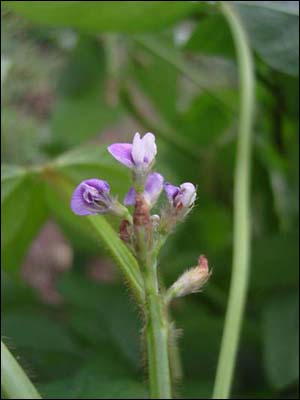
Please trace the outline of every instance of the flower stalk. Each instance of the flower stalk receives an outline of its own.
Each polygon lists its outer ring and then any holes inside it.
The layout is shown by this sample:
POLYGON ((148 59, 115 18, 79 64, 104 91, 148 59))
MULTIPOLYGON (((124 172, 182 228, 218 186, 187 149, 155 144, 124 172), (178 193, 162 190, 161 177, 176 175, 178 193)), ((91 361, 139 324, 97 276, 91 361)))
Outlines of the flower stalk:
POLYGON ((168 322, 166 309, 158 288, 156 269, 156 261, 154 260, 152 264, 145 266, 145 280, 146 302, 145 306, 146 320, 147 355, 148 361, 148 369, 151 398, 156 399, 172 399, 171 378, 169 351, 168 322))
POLYGON ((201 255, 198 261, 199 265, 189 272, 184 274, 167 292, 169 296, 160 288, 157 271, 159 253, 168 236, 174 229, 177 223, 182 222, 192 209, 196 198, 196 188, 190 181, 177 186, 164 182, 164 177, 158 173, 153 171, 157 149, 154 135, 148 131, 143 137, 138 133, 134 134, 133 143, 114 143, 107 148, 110 154, 119 162, 132 170, 132 186, 124 198, 124 206, 111 196, 109 184, 105 181, 97 179, 91 179, 81 182, 74 191, 71 202, 71 207, 74 213, 82 216, 109 213, 121 218, 119 229, 119 236, 135 256, 143 285, 143 296, 142 307, 145 319, 145 334, 147 353, 150 395, 154 399, 172 399, 172 380, 178 379, 181 374, 178 350, 176 346, 175 328, 170 321, 168 307, 173 297, 183 296, 198 290, 210 275, 206 258, 201 255), (156 204, 163 190, 165 194, 165 202, 159 214, 151 214, 151 210, 156 204), (132 216, 127 206, 135 208, 132 216))

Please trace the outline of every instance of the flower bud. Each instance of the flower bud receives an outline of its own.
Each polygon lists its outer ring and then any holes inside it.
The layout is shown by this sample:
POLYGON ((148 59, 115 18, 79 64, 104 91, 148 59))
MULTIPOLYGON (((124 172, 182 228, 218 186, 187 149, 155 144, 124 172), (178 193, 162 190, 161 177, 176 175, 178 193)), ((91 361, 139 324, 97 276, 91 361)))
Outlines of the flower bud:
POLYGON ((115 199, 111 197, 110 192, 110 186, 106 181, 97 179, 89 179, 80 183, 76 188, 73 193, 71 201, 71 208, 74 213, 82 216, 87 215, 91 215, 111 213, 120 216, 126 216, 128 212, 127 208, 122 205, 115 199))
POLYGON ((155 229, 159 226, 160 220, 160 216, 157 214, 153 214, 155 215, 151 215, 151 219, 152 225, 155 229))
POLYGON ((164 183, 164 189, 166 194, 169 201, 169 205, 162 210, 160 229, 163 233, 167 233, 171 231, 178 222, 182 222, 185 217, 191 210, 194 204, 196 197, 196 189, 194 185, 190 182, 186 182, 177 187, 168 183, 164 183))
POLYGON ((128 220, 124 219, 123 219, 120 224, 119 229, 119 236, 121 240, 128 244, 130 244, 132 241, 132 237, 133 233, 132 226, 128 220))
POLYGON ((181 275, 178 279, 169 289, 166 296, 168 301, 175 297, 179 297, 187 295, 187 294, 199 292, 204 285, 208 280, 211 274, 210 270, 209 272, 208 262, 205 256, 201 255, 198 260, 198 265, 188 270, 181 275))

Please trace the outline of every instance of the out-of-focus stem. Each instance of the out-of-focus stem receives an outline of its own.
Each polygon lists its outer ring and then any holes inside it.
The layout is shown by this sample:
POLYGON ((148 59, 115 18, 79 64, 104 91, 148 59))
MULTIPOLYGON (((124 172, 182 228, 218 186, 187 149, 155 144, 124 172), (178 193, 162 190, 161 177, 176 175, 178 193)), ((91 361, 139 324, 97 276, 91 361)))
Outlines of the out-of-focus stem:
POLYGON ((221 5, 221 9, 230 27, 235 44, 238 62, 240 86, 240 111, 234 186, 234 242, 232 274, 228 304, 222 341, 213 396, 216 399, 225 399, 229 397, 231 388, 244 310, 248 285, 250 249, 250 172, 251 150, 251 138, 254 104, 254 80, 253 63, 247 35, 233 4, 223 1, 221 5))
POLYGON ((25 373, 19 364, 7 348, 3 342, 1 342, 1 389, 6 398, 11 399, 41 399, 41 397, 34 386, 25 373))

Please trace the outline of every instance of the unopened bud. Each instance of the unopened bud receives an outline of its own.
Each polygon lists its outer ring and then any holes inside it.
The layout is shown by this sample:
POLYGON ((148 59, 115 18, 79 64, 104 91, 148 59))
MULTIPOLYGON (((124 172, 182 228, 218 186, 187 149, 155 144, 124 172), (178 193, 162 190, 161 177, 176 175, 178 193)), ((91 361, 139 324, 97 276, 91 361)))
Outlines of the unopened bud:
POLYGON ((155 229, 156 228, 159 226, 160 220, 160 216, 156 214, 155 214, 151 216, 151 219, 152 225, 155 229))
POLYGON ((198 260, 198 265, 188 270, 181 275, 178 279, 170 288, 167 293, 167 299, 168 301, 175 297, 179 297, 187 295, 187 294, 199 292, 204 285, 208 280, 211 274, 210 270, 209 272, 208 262, 205 256, 201 255, 198 260))
POLYGON ((136 227, 145 227, 149 225, 150 223, 150 213, 149 206, 145 200, 143 195, 139 193, 136 195, 136 199, 134 213, 133 219, 135 228, 136 227))
POLYGON ((126 243, 131 243, 132 239, 132 226, 128 220, 124 219, 123 219, 120 224, 119 229, 119 236, 123 242, 124 241, 126 243))

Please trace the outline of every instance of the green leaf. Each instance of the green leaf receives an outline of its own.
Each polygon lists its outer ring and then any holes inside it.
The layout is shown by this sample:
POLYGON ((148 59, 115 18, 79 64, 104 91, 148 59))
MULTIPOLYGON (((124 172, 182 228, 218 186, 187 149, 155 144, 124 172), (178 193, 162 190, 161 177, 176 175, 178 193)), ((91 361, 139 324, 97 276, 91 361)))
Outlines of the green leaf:
POLYGON ((189 378, 195 379, 199 379, 199 371, 201 371, 201 381, 210 380, 214 374, 217 360, 218 350, 222 332, 222 319, 216 316, 209 314, 206 308, 202 305, 197 304, 191 298, 183 301, 179 309, 174 309, 174 315, 176 318, 176 325, 179 329, 184 328, 184 334, 180 341, 180 351, 185 368, 185 372, 189 378))
POLYGON ((1 204, 11 193, 20 183, 26 174, 26 170, 20 167, 12 165, 2 165, 1 168, 1 204))
POLYGON ((185 380, 183 388, 181 390, 181 395, 182 393, 184 399, 206 399, 211 397, 211 394, 213 390, 213 381, 208 381, 210 380, 204 381, 202 379, 199 381, 195 379, 194 381, 190 380, 185 380))
POLYGON ((117 162, 113 160, 111 156, 103 145, 99 145, 95 146, 82 146, 74 150, 65 153, 52 162, 52 166, 60 173, 76 184, 80 183, 81 180, 96 177, 109 181, 112 193, 115 195, 124 196, 129 187, 130 181, 128 171, 120 166, 117 162))
POLYGON ((299 75, 299 2, 294 1, 290 2, 284 1, 240 1, 236 2, 236 6, 249 33, 251 42, 254 48, 266 63, 275 69, 291 75, 299 75))
MULTIPOLYGON (((139 44, 150 52, 154 54, 170 64, 175 69, 197 86, 202 89, 202 92, 206 92, 210 97, 214 99, 219 108, 225 112, 232 112, 231 107, 214 93, 212 89, 217 86, 216 82, 212 81, 210 71, 211 66, 205 69, 202 65, 189 62, 184 57, 181 51, 174 46, 171 46, 169 42, 160 36, 160 37, 145 35, 134 37, 135 42, 139 44)), ((216 75, 215 78, 218 84, 218 78, 216 75)))
POLYGON ((82 337, 94 345, 101 345, 103 348, 103 343, 114 343, 120 353, 136 367, 139 367, 140 353, 138 332, 142 329, 138 320, 136 311, 129 300, 127 295, 120 285, 104 284, 96 283, 81 276, 73 273, 66 276, 59 282, 59 289, 66 302, 72 305, 73 311, 71 317, 71 324, 82 337))
POLYGON ((201 21, 200 21, 192 35, 184 47, 185 50, 190 51, 195 51, 210 55, 217 55, 234 58, 235 52, 231 33, 227 22, 221 14, 213 14, 208 16, 201 21))
MULTIPOLYGON (((221 109, 220 109, 219 105, 211 95, 207 93, 203 93, 196 97, 187 111, 183 113, 178 117, 177 126, 178 131, 183 133, 186 137, 194 143, 196 143, 200 146, 214 146, 220 137, 229 128, 233 121, 232 117, 221 109)), ((218 96, 221 96, 224 92, 218 91, 218 96)))
POLYGON ((271 300, 264 308, 263 317, 264 353, 264 363, 268 378, 271 384, 278 389, 281 389, 299 380, 299 294, 295 293, 287 296, 281 296, 271 300))
POLYGON ((22 313, 18 312, 11 312, 2 316, 3 329, 3 333, 13 344, 19 348, 28 348, 40 351, 46 351, 69 352, 73 353, 77 351, 75 344, 64 328, 57 322, 42 315, 34 315, 30 312, 26 312, 22 311, 22 313))
POLYGON ((99 41, 92 37, 81 35, 75 48, 71 54, 68 64, 63 72, 58 84, 58 88, 60 95, 55 105, 51 119, 51 127, 55 141, 65 146, 74 146, 100 133, 107 125, 120 117, 121 108, 113 108, 108 105, 106 99, 107 90, 105 86, 106 84, 105 56, 103 48, 99 45, 99 41))
POLYGON ((252 266, 251 279, 251 286, 256 290, 276 288, 280 281, 280 287, 290 288, 296 285, 299 279, 298 273, 299 255, 297 244, 299 239, 298 232, 291 232, 289 233, 283 233, 258 239, 253 244, 252 266))
POLYGON ((232 241, 232 220, 231 215, 227 208, 226 208, 220 204, 210 202, 210 204, 204 205, 201 208, 201 212, 194 217, 198 219, 197 220, 199 229, 200 227, 201 237, 201 246, 208 254, 210 253, 217 254, 226 249, 231 245, 232 241))
POLYGON ((90 375, 83 374, 70 379, 61 380, 41 385, 38 386, 44 398, 55 399, 133 399, 139 399, 146 398, 147 394, 146 390, 141 383, 137 382, 132 379, 107 379, 99 378, 99 375, 90 375))
POLYGON ((24 2, 16 1, 4 2, 7 7, 34 22, 45 25, 77 28, 83 30, 90 32, 119 32, 134 33, 161 29, 174 23, 180 19, 190 15, 195 9, 199 9, 199 5, 191 2, 165 1, 142 1, 138 2, 132 1, 116 1, 113 3, 109 1, 93 2, 95 1, 61 1, 58 3, 50 1, 26 1, 24 2))
POLYGON ((138 81, 140 87, 151 100, 157 110, 166 117, 170 119, 174 117, 176 110, 176 106, 178 79, 178 73, 172 66, 170 63, 154 54, 151 54, 139 45, 134 48, 135 51, 133 55, 134 60, 132 67, 131 75, 138 81))
POLYGON ((43 190, 43 184, 27 174, 24 170, 13 167, 5 167, 1 183, 2 191, 1 212, 2 216, 1 227, 2 238, 1 243, 1 253, 2 267, 6 270, 17 271, 28 247, 47 217, 47 211, 45 205, 43 190))

